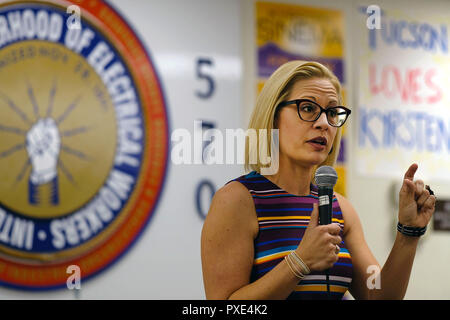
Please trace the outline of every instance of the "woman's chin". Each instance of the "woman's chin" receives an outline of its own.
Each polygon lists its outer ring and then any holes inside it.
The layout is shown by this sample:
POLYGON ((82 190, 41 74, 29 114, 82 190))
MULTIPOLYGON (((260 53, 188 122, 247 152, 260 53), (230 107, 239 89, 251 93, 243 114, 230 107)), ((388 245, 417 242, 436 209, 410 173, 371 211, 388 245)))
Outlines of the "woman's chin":
POLYGON ((321 164, 326 160, 327 156, 310 154, 307 158, 303 157, 302 158, 298 158, 296 162, 300 165, 303 166, 317 166, 321 164))

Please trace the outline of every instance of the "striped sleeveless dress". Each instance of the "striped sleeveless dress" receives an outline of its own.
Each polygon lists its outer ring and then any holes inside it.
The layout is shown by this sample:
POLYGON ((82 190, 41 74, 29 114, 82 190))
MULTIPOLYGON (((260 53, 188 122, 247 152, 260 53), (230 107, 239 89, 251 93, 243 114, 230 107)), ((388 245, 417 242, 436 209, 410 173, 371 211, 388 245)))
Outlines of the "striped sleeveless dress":
MULTIPOLYGON (((309 222, 314 202, 318 202, 317 187, 311 183, 311 194, 307 196, 297 196, 288 193, 257 172, 254 171, 233 180, 241 183, 248 189, 253 199, 259 226, 259 231, 254 243, 254 262, 250 281, 253 282, 263 276, 283 260, 286 255, 297 248, 303 236, 309 222)), ((340 247, 339 259, 329 271, 330 299, 342 299, 351 283, 353 267, 350 254, 343 240, 340 247)), ((300 281, 293 292, 289 295, 288 299, 328 299, 328 297, 325 272, 312 272, 300 281)), ((343 231, 344 222, 341 210, 335 195, 333 195, 332 223, 339 223, 343 231)), ((343 239, 342 230, 340 235, 343 239)))

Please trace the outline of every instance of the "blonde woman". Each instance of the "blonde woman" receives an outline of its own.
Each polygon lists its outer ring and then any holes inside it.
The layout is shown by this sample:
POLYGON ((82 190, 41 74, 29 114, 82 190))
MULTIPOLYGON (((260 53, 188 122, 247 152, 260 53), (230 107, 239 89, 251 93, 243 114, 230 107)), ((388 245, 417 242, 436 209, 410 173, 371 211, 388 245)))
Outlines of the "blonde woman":
MULTIPOLYGON (((293 61, 280 66, 268 80, 259 96, 248 128, 258 129, 279 130, 279 156, 278 171, 270 176, 261 174, 264 165, 246 163, 246 168, 253 170, 248 174, 240 177, 222 187, 214 196, 202 231, 201 248, 204 285, 207 299, 341 299, 348 289, 355 299, 402 299, 405 295, 419 237, 423 234, 434 211, 435 199, 425 187, 422 180, 413 181, 418 165, 413 163, 405 174, 400 194, 398 217, 398 232, 390 255, 381 269, 366 243, 358 215, 348 200, 336 192, 333 196, 332 225, 318 225, 317 189, 312 180, 316 168, 322 165, 334 165, 339 150, 340 138, 340 127, 344 124, 351 112, 341 105, 341 86, 335 75, 323 65, 315 62, 293 61), (380 269, 380 286, 373 288, 367 286, 368 270, 380 269)), ((253 146, 249 145, 246 152, 251 152, 253 146)))

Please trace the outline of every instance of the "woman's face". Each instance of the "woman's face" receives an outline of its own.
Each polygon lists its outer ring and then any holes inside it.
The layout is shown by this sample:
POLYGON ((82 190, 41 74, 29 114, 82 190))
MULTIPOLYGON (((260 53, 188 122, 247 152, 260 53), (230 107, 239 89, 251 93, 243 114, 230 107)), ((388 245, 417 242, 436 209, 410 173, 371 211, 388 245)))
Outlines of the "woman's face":
MULTIPOLYGON (((303 166, 307 166, 318 165, 326 159, 331 149, 338 128, 330 126, 326 118, 326 114, 322 113, 319 118, 314 122, 308 122, 299 118, 296 104, 292 104, 283 107, 279 112, 278 119, 278 123, 280 147, 280 159, 286 158, 303 166)), ((338 96, 334 87, 328 79, 318 78, 302 80, 295 83, 287 100, 304 99, 308 99, 317 103, 325 109, 331 107, 337 106, 339 101, 338 96)))

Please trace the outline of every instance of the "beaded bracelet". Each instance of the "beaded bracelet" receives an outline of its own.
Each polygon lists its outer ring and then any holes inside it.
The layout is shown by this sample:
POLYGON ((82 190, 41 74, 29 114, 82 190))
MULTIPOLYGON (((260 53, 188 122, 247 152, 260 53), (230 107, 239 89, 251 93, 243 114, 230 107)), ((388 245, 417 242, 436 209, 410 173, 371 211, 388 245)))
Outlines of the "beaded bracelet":
POLYGON ((427 230, 427 226, 421 228, 417 227, 405 226, 398 222, 397 226, 397 230, 401 233, 407 236, 415 237, 419 237, 425 234, 426 230, 427 230))

